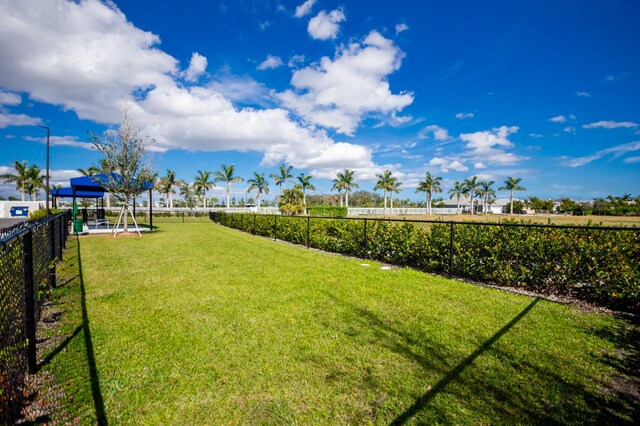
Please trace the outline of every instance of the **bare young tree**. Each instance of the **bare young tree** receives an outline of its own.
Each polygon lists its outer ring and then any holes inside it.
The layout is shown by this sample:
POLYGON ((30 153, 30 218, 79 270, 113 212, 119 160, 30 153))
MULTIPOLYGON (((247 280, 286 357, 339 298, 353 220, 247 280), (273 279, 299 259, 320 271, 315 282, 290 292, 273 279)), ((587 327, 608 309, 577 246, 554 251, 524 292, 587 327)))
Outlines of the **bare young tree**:
POLYGON ((148 189, 154 173, 146 149, 155 141, 147 135, 143 135, 140 129, 134 125, 127 108, 123 108, 120 126, 117 130, 109 130, 100 135, 91 133, 91 143, 105 157, 100 162, 103 174, 93 177, 119 201, 123 203, 124 225, 124 232, 127 232, 127 216, 130 200, 138 196, 148 189))

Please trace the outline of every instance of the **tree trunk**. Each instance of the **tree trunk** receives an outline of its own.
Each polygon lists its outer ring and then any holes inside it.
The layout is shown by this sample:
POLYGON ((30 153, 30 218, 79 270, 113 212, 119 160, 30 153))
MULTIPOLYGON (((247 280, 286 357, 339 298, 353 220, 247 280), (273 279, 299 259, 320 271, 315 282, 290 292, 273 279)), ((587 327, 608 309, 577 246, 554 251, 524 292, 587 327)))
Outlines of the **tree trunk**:
POLYGON ((258 191, 257 195, 256 199, 257 197, 257 206, 258 208, 262 207, 260 205, 260 192, 258 191))
POLYGON ((206 209, 206 190, 204 191, 203 200, 203 208, 206 209))
POLYGON ((430 192, 427 192, 427 214, 430 215, 431 213, 431 196, 430 192))
POLYGON ((348 195, 349 191, 347 190, 345 193, 345 207, 348 208, 348 195))
POLYGON ((460 198, 458 195, 457 200, 457 209, 456 214, 459 215, 460 213, 460 198))
POLYGON ((510 214, 513 215, 513 190, 511 190, 510 193, 510 214))
POLYGON ((125 234, 128 230, 128 200, 124 202, 123 221, 123 228, 125 234))
POLYGON ((387 202, 387 194, 385 190, 384 195, 384 203, 383 214, 386 214, 387 202))
POLYGON ((303 200, 304 212, 305 216, 307 214, 306 203, 306 193, 303 189, 303 200))
POLYGON ((172 192, 169 192, 168 194, 169 202, 169 206, 170 210, 173 210, 173 203, 172 196, 172 192))
POLYGON ((21 196, 23 203, 25 200, 26 196, 24 182, 21 187, 21 196))
POLYGON ((230 207, 230 186, 229 182, 227 182, 226 189, 227 194, 226 203, 226 208, 229 209, 230 207))

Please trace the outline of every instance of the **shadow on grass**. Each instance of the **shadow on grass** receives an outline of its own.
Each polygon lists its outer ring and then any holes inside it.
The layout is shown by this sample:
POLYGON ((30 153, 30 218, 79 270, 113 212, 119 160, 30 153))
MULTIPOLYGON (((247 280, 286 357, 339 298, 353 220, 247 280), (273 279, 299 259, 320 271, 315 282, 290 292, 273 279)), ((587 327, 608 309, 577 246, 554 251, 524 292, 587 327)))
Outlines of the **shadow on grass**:
MULTIPOLYGON (((77 249, 78 274, 81 296, 82 323, 81 328, 83 332, 85 345, 86 355, 90 378, 92 395, 96 417, 96 421, 98 425, 107 425, 108 423, 101 390, 99 376, 94 352, 86 301, 86 291, 83 276, 80 238, 76 235, 77 249)), ((66 340, 67 343, 73 336, 66 340)))
POLYGON ((428 391, 414 402, 410 407, 392 421, 390 425, 401 425, 405 423, 423 408, 451 382, 457 379, 466 367, 470 365, 481 355, 487 350, 501 337, 506 333, 526 315, 540 300, 536 298, 515 317, 473 352, 453 368, 428 391))
MULTIPOLYGON (((612 383, 600 377, 589 378, 596 386, 590 387, 559 366, 567 364, 567 357, 552 351, 540 353, 541 359, 533 359, 496 344, 533 310, 540 299, 533 300, 491 336, 478 343, 477 348, 454 365, 447 362, 454 354, 449 347, 436 339, 427 331, 405 329, 395 321, 379 316, 376 312, 325 292, 330 299, 346 309, 345 334, 365 345, 370 344, 381 346, 417 363, 426 373, 426 380, 436 382, 425 393, 414 399, 404 411, 395 413, 388 424, 399 425, 413 422, 451 422, 452 417, 447 405, 454 399, 468 411, 477 412, 480 417, 497 423, 580 424, 635 424, 638 402, 636 389, 630 389, 634 382, 625 379, 612 383), (476 362, 485 354, 490 354, 491 366, 487 371, 476 362), (440 395, 445 395, 443 400, 433 401, 440 395)), ((630 361, 637 360, 637 345, 634 337, 609 330, 598 330, 594 332, 615 342, 617 347, 628 350, 630 356, 622 366, 617 358, 598 352, 590 355, 601 365, 610 364, 620 373, 638 366, 630 361)), ((380 388, 380 383, 370 382, 363 377, 365 383, 374 391, 389 392, 380 388)), ((627 371, 628 376, 634 377, 633 372, 627 371)))

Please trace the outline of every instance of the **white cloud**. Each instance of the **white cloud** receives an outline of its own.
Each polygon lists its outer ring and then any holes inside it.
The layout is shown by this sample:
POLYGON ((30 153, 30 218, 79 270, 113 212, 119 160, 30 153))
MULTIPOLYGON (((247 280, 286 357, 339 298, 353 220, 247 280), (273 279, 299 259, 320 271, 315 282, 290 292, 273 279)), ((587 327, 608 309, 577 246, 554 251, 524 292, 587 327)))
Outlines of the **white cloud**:
POLYGON ((296 55, 291 56, 287 65, 288 65, 289 68, 297 68, 304 64, 305 58, 305 56, 296 54, 296 55))
POLYGON ((437 125, 428 125, 417 135, 421 138, 427 138, 430 133, 432 134, 434 139, 440 141, 445 141, 451 138, 448 132, 448 130, 437 125))
POLYGON ((272 103, 270 90, 263 84, 258 82, 249 76, 232 74, 228 68, 224 68, 215 74, 209 82, 206 87, 221 94, 226 98, 234 102, 265 106, 272 103))
POLYGON ((207 65, 207 58, 203 56, 196 52, 194 52, 191 57, 188 69, 183 74, 186 81, 193 82, 197 81, 205 72, 207 65))
POLYGON ((627 122, 605 121, 600 121, 592 123, 581 126, 586 129, 601 128, 611 129, 618 128, 631 128, 639 126, 634 122, 627 122))
POLYGON ((0 91, 0 106, 5 105, 10 105, 12 106, 19 105, 22 101, 20 94, 8 92, 1 90, 0 91))
POLYGON ((118 104, 136 90, 146 90, 156 85, 171 83, 177 72, 177 60, 156 48, 159 41, 158 36, 134 27, 118 9, 110 2, 87 1, 78 3, 61 0, 46 1, 26 0, 17 2, 3 2, 0 6, 0 87, 10 90, 29 93, 34 100, 61 106, 76 111, 80 118, 108 122, 118 121, 118 104))
POLYGON ((631 164, 640 163, 640 156, 636 156, 634 157, 628 157, 623 160, 624 163, 631 164))
POLYGON ((487 167, 484 163, 480 162, 476 162, 475 164, 474 162, 474 167, 477 169, 485 169, 487 167))
POLYGON ((306 0, 305 2, 300 5, 296 7, 294 16, 297 18, 301 18, 311 13, 311 11, 313 7, 316 2, 316 0, 306 0))
POLYGON ((319 12, 316 16, 310 19, 307 29, 312 38, 322 40, 335 39, 340 29, 339 23, 345 21, 346 17, 341 9, 336 9, 327 14, 324 10, 319 12))
POLYGON ((391 40, 385 38, 376 31, 372 31, 362 42, 339 47, 334 58, 323 57, 320 62, 301 69, 294 72, 291 82, 297 91, 290 90, 277 94, 284 106, 294 111, 311 123, 334 129, 339 133, 353 135, 363 116, 370 114, 392 115, 399 112, 414 101, 411 93, 392 94, 386 80, 387 76, 399 68, 404 54, 391 40))
POLYGON ((556 116, 549 119, 549 121, 556 123, 563 123, 567 121, 566 117, 562 115, 558 115, 560 116, 556 116))
POLYGON ((400 23, 395 26, 396 35, 397 34, 398 34, 409 29, 409 26, 405 23, 400 23))
POLYGON ((543 138, 543 135, 542 134, 534 133, 530 133, 529 136, 533 138, 543 138))
MULTIPOLYGON (((50 136, 50 146, 65 146, 86 149, 91 150, 95 149, 91 143, 87 142, 83 142, 79 140, 77 136, 50 136)), ((38 138, 29 136, 25 136, 24 139, 28 141, 36 142, 44 144, 47 142, 46 137, 42 138, 38 138)))
POLYGON ((592 95, 588 92, 584 91, 576 91, 576 95, 579 97, 589 97, 592 95))
POLYGON ((563 129, 564 132, 572 134, 576 134, 576 128, 573 126, 568 126, 563 129))
POLYGON ((24 114, 10 114, 0 113, 0 129, 12 126, 22 126, 37 125, 42 123, 41 119, 24 114))
MULTIPOLYGON (((262 109, 237 107, 219 91, 215 84, 184 87, 180 82, 182 75, 177 66, 178 61, 158 48, 159 38, 132 25, 113 3, 90 0, 84 2, 24 0, 0 3, 0 87, 17 92, 27 92, 32 99, 75 111, 80 118, 106 123, 118 123, 121 106, 128 101, 133 120, 156 141, 156 150, 179 149, 213 151, 235 150, 260 152, 264 154, 262 165, 272 165, 284 160, 297 167, 323 170, 333 168, 332 161, 354 165, 364 170, 378 167, 372 160, 372 153, 368 148, 358 145, 334 141, 322 130, 303 126, 283 108, 262 109)), ((370 110, 395 112, 403 106, 404 97, 388 93, 388 83, 380 80, 399 65, 399 52, 391 43, 380 36, 370 35, 366 47, 357 46, 339 56, 335 63, 327 58, 327 65, 356 72, 360 62, 372 64, 368 76, 377 83, 374 94, 369 93, 370 85, 355 92, 337 85, 339 112, 353 106, 349 95, 365 93, 379 102, 358 100, 354 110, 356 117, 370 110), (384 56, 390 54, 392 60, 388 72, 369 56, 384 56)), ((327 93, 328 87, 314 89, 314 95, 327 93)), ((335 77, 334 72, 323 69, 317 73, 335 77)), ((353 84, 359 74, 355 74, 345 85, 353 84)), ((23 117, 29 124, 38 119, 23 117)))
POLYGON ((471 113, 457 113, 455 116, 456 119, 461 119, 472 118, 474 117, 474 113, 469 112, 471 113))
POLYGON ((486 164, 497 165, 507 165, 516 163, 528 157, 519 156, 511 152, 505 151, 515 146, 508 138, 511 134, 515 134, 519 130, 519 126, 502 126, 488 131, 481 131, 473 133, 460 135, 460 139, 466 143, 466 147, 469 151, 465 153, 465 157, 476 161, 480 161, 486 164))
POLYGON ((267 58, 256 68, 259 70, 275 69, 281 67, 283 64, 282 59, 278 56, 268 55, 267 58))
POLYGON ((470 169, 457 159, 446 157, 435 157, 427 163, 431 166, 436 166, 440 167, 440 172, 446 173, 450 170, 456 170, 454 171, 464 172, 470 169))
POLYGON ((573 168, 582 166, 602 158, 611 154, 613 158, 618 158, 626 153, 640 150, 640 141, 636 141, 630 143, 618 145, 607 149, 600 150, 591 155, 575 158, 565 157, 561 157, 561 162, 565 165, 573 168))
POLYGON ((607 82, 610 82, 620 80, 632 74, 629 72, 623 72, 623 73, 612 75, 607 75, 604 80, 607 82))

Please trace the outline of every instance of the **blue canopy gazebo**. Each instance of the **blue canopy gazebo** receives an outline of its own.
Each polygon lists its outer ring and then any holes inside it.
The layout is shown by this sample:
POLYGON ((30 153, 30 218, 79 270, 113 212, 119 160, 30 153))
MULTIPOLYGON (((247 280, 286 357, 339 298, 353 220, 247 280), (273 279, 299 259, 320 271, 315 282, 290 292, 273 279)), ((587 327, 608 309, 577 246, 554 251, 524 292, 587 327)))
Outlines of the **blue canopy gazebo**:
MULTIPOLYGON (((96 198, 103 197, 105 192, 109 192, 109 177, 105 174, 98 174, 91 176, 83 176, 70 179, 71 188, 71 197, 73 198, 74 212, 74 219, 77 209, 76 198, 96 198), (85 196, 81 194, 94 194, 94 196, 85 196), (100 193, 99 197, 95 196, 100 193)), ((149 191, 149 222, 151 229, 153 226, 153 221, 152 210, 153 206, 152 195, 152 191, 154 186, 152 182, 141 182, 140 189, 149 191)), ((122 176, 112 173, 111 177, 116 180, 121 180, 122 176)), ((135 200, 134 198, 133 211, 133 215, 135 220, 135 200)), ((67 190, 67 188, 62 189, 67 190)))

